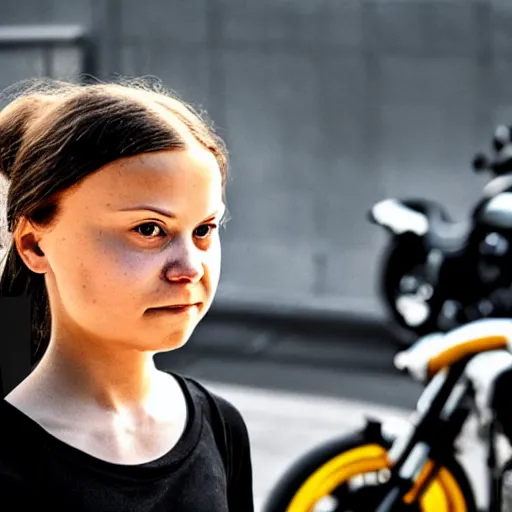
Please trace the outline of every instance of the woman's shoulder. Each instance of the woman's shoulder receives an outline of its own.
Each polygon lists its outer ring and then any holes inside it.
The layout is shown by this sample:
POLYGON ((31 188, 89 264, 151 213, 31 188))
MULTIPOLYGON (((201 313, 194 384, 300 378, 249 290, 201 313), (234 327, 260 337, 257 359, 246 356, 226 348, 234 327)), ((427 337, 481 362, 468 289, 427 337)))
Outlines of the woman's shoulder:
POLYGON ((21 450, 29 452, 39 446, 42 429, 37 424, 4 398, 0 398, 0 452, 3 453, 15 450, 17 454, 21 450))
POLYGON ((22 414, 18 411, 8 402, 4 399, 0 399, 0 480, 2 484, 17 485, 28 480, 31 475, 34 464, 40 457, 37 434, 30 426, 22 414))
POLYGON ((217 439, 217 443, 224 461, 228 482, 228 491, 229 509, 250 511, 254 511, 252 479, 252 460, 249 433, 244 419, 238 408, 229 400, 220 394, 211 390, 205 385, 190 377, 183 377, 183 379, 192 390, 196 389, 198 400, 204 404, 208 401, 211 407, 210 411, 218 411, 211 413, 213 431, 220 435, 217 439))
POLYGON ((16 433, 20 434, 22 432, 26 431, 27 425, 26 419, 23 414, 4 398, 0 398, 0 447, 8 446, 12 444, 12 435, 16 433))
POLYGON ((247 435, 247 429, 245 421, 239 409, 229 400, 220 394, 211 390, 209 386, 188 375, 177 374, 173 373, 174 376, 185 385, 196 404, 205 409, 209 416, 213 416, 212 421, 220 419, 226 428, 232 431, 237 431, 243 435, 247 435), (220 418, 214 418, 218 414, 220 418))

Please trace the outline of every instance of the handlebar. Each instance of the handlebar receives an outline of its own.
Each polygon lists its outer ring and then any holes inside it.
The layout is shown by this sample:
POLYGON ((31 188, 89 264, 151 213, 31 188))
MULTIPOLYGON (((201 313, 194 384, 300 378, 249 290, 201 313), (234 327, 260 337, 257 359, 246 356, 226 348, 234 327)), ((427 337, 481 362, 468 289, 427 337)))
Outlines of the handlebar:
POLYGON ((480 173, 486 171, 491 171, 497 176, 508 173, 512 171, 512 150, 510 154, 506 154, 503 158, 491 160, 483 153, 478 153, 473 159, 472 163, 472 167, 475 173, 480 173))
POLYGON ((472 163, 472 167, 475 172, 481 172, 485 170, 489 170, 491 165, 489 160, 487 156, 485 154, 481 153, 477 153, 473 159, 472 163))
POLYGON ((483 153, 476 154, 472 162, 474 172, 491 171, 497 176, 512 171, 512 127, 503 124, 497 126, 493 136, 492 147, 494 156, 490 158, 483 153))

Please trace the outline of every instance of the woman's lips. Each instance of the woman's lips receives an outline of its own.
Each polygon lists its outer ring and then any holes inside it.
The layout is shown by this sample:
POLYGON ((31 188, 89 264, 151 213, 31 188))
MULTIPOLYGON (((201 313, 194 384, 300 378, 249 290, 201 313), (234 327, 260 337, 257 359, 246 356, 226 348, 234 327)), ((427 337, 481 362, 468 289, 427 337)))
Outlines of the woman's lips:
POLYGON ((194 310, 198 308, 199 304, 195 303, 196 304, 185 304, 181 305, 169 306, 157 308, 151 308, 149 311, 157 313, 172 314, 177 314, 189 312, 194 310))

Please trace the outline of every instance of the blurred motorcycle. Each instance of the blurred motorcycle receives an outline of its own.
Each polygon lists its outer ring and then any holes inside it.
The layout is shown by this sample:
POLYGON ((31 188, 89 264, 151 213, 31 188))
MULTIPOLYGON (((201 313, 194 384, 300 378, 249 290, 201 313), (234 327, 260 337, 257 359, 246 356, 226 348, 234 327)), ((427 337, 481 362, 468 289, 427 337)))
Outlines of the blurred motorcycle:
MULTIPOLYGON (((454 222, 443 207, 438 202, 422 199, 401 199, 389 198, 376 203, 368 213, 370 221, 383 227, 391 234, 391 240, 383 259, 379 290, 384 305, 392 320, 393 330, 399 343, 408 346, 420 336, 439 331, 445 332, 467 321, 479 318, 478 307, 474 318, 461 320, 461 312, 468 306, 488 297, 492 290, 512 285, 512 266, 509 262, 512 254, 512 133, 510 127, 501 125, 495 130, 493 141, 493 157, 489 158, 482 154, 477 154, 473 161, 474 172, 489 171, 494 177, 484 188, 482 196, 475 206, 470 219, 462 222, 454 222)), ((482 316, 486 316, 489 301, 482 301, 482 316)))
MULTIPOLYGON (((493 408, 497 394, 495 383, 505 375, 512 375, 512 320, 486 319, 467 324, 446 334, 438 333, 426 336, 395 358, 395 366, 426 385, 409 420, 369 420, 362 429, 319 446, 299 458, 277 483, 264 506, 264 512, 474 512, 478 510, 471 480, 459 459, 464 447, 462 431, 470 418, 478 418, 480 426, 478 430, 479 442, 487 451, 486 466, 480 468, 487 475, 488 499, 484 510, 498 512, 502 496, 501 464, 497 448, 500 420, 493 408)), ((505 385, 505 407, 500 407, 501 412, 509 410, 508 398, 510 382, 505 385)))

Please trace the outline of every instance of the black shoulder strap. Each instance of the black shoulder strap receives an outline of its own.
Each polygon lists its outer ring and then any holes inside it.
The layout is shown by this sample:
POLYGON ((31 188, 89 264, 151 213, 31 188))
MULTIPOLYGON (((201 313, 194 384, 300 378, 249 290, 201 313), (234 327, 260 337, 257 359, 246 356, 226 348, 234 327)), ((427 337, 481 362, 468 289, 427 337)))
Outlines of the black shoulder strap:
POLYGON ((227 481, 229 481, 230 469, 230 464, 228 452, 227 439, 226 431, 221 410, 211 393, 203 386, 198 382, 192 378, 183 376, 192 394, 202 406, 204 412, 212 428, 216 443, 222 459, 226 474, 227 481))

